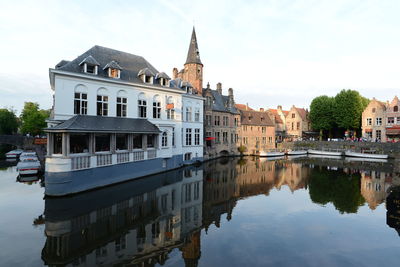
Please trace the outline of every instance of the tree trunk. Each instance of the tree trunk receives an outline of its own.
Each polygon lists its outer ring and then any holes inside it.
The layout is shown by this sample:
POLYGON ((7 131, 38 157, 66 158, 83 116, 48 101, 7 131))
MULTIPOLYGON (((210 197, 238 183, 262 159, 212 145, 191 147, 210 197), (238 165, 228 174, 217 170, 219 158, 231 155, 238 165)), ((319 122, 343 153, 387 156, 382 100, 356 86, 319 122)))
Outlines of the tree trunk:
POLYGON ((323 130, 321 128, 320 131, 319 141, 322 141, 323 134, 323 130))

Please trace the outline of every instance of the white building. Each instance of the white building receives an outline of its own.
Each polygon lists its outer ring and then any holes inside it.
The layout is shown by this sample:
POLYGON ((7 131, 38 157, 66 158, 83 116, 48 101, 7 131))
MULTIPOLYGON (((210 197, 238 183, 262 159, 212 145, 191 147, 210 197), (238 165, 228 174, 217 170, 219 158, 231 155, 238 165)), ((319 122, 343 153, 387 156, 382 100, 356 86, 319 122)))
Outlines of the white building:
POLYGON ((62 61, 53 69, 49 69, 51 87, 54 92, 54 101, 52 118, 48 122, 48 155, 46 159, 46 195, 64 195, 172 169, 201 160, 203 156, 203 98, 193 92, 191 84, 180 79, 172 80, 164 72, 160 72, 142 57, 99 46, 95 46, 71 61, 62 61), (93 179, 81 179, 89 174, 93 179))

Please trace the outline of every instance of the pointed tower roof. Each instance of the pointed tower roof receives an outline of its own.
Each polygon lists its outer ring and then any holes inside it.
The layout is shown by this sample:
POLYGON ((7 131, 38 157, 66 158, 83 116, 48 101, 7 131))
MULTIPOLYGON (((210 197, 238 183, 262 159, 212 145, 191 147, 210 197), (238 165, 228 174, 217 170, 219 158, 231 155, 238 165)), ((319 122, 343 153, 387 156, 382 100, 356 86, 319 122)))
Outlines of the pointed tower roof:
POLYGON ((193 29, 190 43, 187 58, 185 64, 193 63, 202 65, 202 63, 200 59, 199 51, 197 41, 195 30, 194 26, 193 29))

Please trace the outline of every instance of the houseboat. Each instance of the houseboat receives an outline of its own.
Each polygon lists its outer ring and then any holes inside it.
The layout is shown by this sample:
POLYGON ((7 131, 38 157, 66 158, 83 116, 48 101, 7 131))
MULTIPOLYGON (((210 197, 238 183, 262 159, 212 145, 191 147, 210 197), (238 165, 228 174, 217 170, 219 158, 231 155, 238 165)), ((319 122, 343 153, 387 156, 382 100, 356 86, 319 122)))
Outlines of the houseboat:
POLYGON ((71 61, 62 61, 49 71, 51 88, 54 92, 54 102, 51 119, 48 120, 48 143, 45 167, 45 195, 58 196, 76 193, 177 168, 203 159, 203 98, 189 82, 179 78, 171 79, 165 72, 160 72, 142 57, 100 46, 95 46, 71 61))

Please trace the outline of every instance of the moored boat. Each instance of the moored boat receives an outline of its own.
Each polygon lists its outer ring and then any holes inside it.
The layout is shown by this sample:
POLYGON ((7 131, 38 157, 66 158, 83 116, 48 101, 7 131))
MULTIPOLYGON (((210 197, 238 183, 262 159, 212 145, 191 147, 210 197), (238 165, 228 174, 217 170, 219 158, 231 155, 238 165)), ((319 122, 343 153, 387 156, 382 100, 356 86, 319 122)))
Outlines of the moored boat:
POLYGON ((285 153, 281 151, 275 150, 271 150, 273 151, 264 151, 260 152, 260 157, 281 157, 285 155, 285 153))
POLYGON ((303 155, 307 154, 307 150, 303 149, 298 149, 300 150, 289 150, 285 153, 288 155, 303 155))
POLYGON ((37 160, 37 156, 36 152, 28 151, 24 151, 20 154, 19 159, 20 157, 20 161, 22 161, 26 158, 30 158, 35 157, 37 160))
POLYGON ((377 159, 387 159, 388 157, 388 155, 384 154, 378 154, 374 152, 376 151, 370 151, 356 152, 348 150, 346 151, 345 152, 345 156, 348 157, 366 158, 377 159))
POLYGON ((38 161, 37 157, 24 157, 17 165, 17 171, 18 171, 20 175, 33 175, 38 174, 39 171, 41 167, 39 160, 38 161))
POLYGON ((14 159, 20 156, 20 154, 24 151, 20 149, 15 149, 17 150, 13 150, 6 153, 6 158, 9 159, 14 159))
POLYGON ((338 150, 321 150, 309 149, 308 152, 310 154, 320 155, 333 156, 342 156, 343 152, 338 150))

